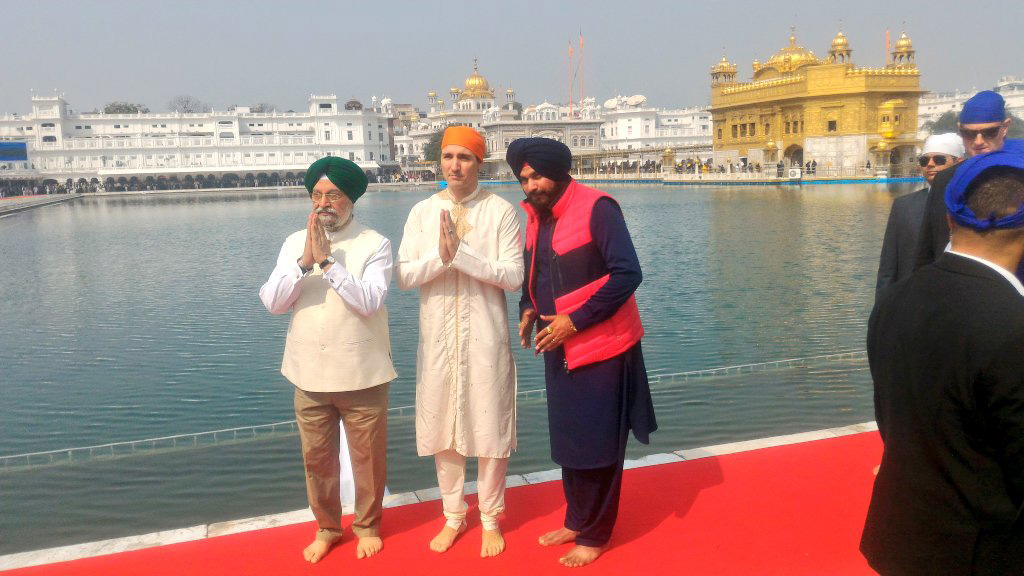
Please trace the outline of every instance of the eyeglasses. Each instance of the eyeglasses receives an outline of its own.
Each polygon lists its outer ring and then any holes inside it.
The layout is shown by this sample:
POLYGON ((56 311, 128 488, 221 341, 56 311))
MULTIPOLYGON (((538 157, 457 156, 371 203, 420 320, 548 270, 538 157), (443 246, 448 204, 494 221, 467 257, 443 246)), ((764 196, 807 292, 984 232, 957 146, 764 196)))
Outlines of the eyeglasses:
POLYGON ((330 192, 325 194, 320 192, 315 191, 311 193, 312 200, 319 202, 322 198, 326 198, 330 202, 335 202, 340 200, 343 196, 342 194, 334 192, 330 192))
POLYGON ((965 128, 960 128, 959 133, 963 139, 974 141, 980 133, 985 140, 991 140, 997 137, 1003 126, 999 126, 994 126, 978 130, 974 130, 965 128))
POLYGON ((947 157, 944 155, 936 155, 932 156, 921 156, 919 159, 919 163, 921 167, 926 167, 929 163, 929 161, 933 161, 936 166, 944 166, 947 162, 947 157))

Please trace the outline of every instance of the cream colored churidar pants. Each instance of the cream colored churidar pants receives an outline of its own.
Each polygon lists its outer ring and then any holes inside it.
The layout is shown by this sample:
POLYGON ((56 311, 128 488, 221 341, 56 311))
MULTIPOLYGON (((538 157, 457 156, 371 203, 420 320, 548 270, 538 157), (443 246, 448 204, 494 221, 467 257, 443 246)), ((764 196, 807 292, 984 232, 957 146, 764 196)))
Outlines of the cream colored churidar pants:
MULTIPOLYGON (((466 457, 452 449, 435 454, 435 463, 444 512, 447 521, 445 525, 457 531, 464 522, 468 506, 464 499, 464 487, 466 464, 466 457)), ((505 480, 508 464, 508 458, 489 458, 479 457, 477 486, 478 502, 482 527, 486 530, 496 530, 498 526, 498 517, 504 510, 505 480)))

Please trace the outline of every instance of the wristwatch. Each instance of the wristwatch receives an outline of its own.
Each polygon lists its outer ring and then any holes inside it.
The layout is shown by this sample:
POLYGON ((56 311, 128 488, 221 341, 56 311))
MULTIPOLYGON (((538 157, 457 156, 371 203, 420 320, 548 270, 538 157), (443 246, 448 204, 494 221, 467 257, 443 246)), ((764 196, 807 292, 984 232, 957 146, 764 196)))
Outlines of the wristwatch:
POLYGON ((306 268, 302 266, 301 262, 301 258, 298 258, 296 262, 302 274, 304 275, 311 271, 313 269, 311 268, 306 268))
POLYGON ((319 265, 321 269, 322 270, 327 267, 327 266, 336 262, 335 258, 333 256, 329 256, 319 263, 319 265))

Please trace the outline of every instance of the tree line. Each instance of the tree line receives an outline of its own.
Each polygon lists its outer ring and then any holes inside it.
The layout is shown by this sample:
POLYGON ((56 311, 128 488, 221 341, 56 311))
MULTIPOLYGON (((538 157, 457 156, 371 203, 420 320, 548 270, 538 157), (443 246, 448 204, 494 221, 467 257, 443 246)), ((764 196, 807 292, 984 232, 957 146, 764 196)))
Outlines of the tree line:
MULTIPOLYGON (((212 111, 212 107, 207 103, 195 97, 188 95, 179 95, 170 100, 167 104, 167 108, 170 112, 183 113, 206 113, 212 111)), ((151 112, 150 108, 146 104, 123 101, 113 101, 106 104, 102 111, 106 114, 146 114, 151 112)), ((266 102, 257 102, 248 106, 251 113, 269 113, 277 110, 277 106, 266 102)), ((228 107, 228 111, 235 111, 239 105, 232 105, 228 107)))

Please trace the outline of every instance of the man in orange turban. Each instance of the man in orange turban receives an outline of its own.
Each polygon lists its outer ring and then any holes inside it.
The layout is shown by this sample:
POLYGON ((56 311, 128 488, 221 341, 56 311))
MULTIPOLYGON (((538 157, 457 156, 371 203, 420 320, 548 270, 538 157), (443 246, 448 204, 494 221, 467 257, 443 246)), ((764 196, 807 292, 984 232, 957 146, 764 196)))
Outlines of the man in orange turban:
POLYGON ((505 475, 510 454, 516 445, 515 412, 516 371, 509 340, 508 317, 505 292, 519 289, 524 275, 518 215, 510 203, 480 186, 477 177, 486 153, 483 137, 469 126, 448 127, 442 139, 441 170, 449 185, 413 207, 405 226, 397 264, 399 288, 420 290, 420 325, 417 355, 416 416, 417 454, 434 457, 446 524, 429 545, 434 552, 446 552, 466 528, 467 505, 463 497, 466 457, 478 458, 477 492, 482 529, 481 557, 500 555, 505 545, 497 520, 504 509, 505 475))

